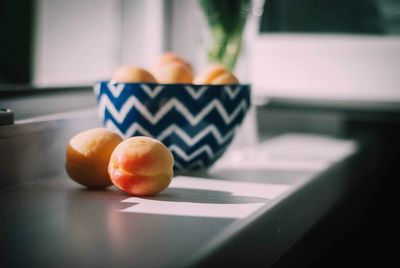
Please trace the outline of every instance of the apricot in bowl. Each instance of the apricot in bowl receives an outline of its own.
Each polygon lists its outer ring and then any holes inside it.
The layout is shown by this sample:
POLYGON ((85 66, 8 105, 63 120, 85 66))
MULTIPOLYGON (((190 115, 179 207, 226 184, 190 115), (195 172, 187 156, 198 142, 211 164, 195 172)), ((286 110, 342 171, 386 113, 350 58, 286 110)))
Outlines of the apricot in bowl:
POLYGON ((156 80, 152 74, 146 70, 145 69, 134 66, 129 65, 125 65, 120 67, 115 70, 113 74, 111 79, 114 83, 121 82, 125 83, 144 82, 154 83, 157 81, 156 80))

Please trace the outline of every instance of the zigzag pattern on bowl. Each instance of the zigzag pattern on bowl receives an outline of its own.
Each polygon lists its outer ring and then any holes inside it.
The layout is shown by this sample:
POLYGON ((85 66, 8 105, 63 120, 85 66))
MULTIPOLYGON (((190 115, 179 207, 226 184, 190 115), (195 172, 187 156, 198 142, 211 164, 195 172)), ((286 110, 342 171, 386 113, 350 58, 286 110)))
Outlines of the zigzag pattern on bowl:
POLYGON ((129 137, 139 135, 150 136, 163 142, 174 154, 176 169, 190 169, 206 167, 211 165, 221 156, 233 139, 236 129, 242 121, 250 105, 250 89, 248 85, 236 86, 220 86, 222 90, 215 90, 216 86, 174 85, 144 84, 112 84, 108 82, 103 82, 96 84, 94 91, 97 97, 99 115, 106 127, 117 132, 124 137, 129 137))

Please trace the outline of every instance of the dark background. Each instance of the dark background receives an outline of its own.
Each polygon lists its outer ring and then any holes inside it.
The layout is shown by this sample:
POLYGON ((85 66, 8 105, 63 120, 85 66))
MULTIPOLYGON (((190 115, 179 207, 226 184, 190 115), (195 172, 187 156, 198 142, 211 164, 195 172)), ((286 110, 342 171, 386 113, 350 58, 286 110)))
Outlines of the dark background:
POLYGON ((313 0, 265 0, 264 9, 260 25, 261 32, 278 32, 311 33, 370 34, 378 35, 383 34, 400 34, 400 1, 396 0, 337 0, 333 1, 313 0))
POLYGON ((5 84, 22 83, 24 84, 32 82, 32 65, 33 49, 35 1, 31 0, 0 0, 0 34, 1 38, 0 45, 0 84, 5 84))

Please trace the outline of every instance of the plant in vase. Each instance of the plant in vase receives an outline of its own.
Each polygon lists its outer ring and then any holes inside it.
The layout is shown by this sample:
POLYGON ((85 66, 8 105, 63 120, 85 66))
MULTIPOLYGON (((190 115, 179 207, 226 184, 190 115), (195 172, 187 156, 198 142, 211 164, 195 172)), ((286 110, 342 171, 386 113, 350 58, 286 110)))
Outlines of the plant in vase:
POLYGON ((211 37, 211 45, 208 49, 208 58, 211 62, 221 64, 231 71, 235 69, 236 64, 241 51, 242 46, 243 32, 250 9, 251 5, 251 0, 199 0, 203 12, 207 20, 211 37))
MULTIPOLYGON (((242 51, 243 35, 247 19, 251 10, 252 0, 199 0, 202 11, 207 21, 211 44, 207 47, 208 51, 208 59, 210 62, 222 65, 230 71, 233 72, 237 66, 239 57, 242 51)), ((250 148, 256 145, 258 139, 257 134, 257 126, 255 109, 252 105, 235 139, 235 145, 231 155, 231 161, 235 161, 239 159, 239 162, 244 160, 243 148, 250 148)))

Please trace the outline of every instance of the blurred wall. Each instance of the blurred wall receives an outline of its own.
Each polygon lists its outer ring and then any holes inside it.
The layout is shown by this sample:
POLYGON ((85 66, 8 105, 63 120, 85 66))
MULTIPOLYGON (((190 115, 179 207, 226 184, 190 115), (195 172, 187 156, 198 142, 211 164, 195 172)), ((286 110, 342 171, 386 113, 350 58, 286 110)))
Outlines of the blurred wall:
POLYGON ((113 66, 117 65, 119 49, 118 41, 120 33, 115 30, 119 28, 120 21, 118 17, 119 11, 119 2, 103 0, 93 1, 85 1, 73 0, 69 1, 57 0, 38 0, 37 13, 34 70, 34 83, 41 85, 52 85, 83 84, 107 77, 113 66))
POLYGON ((400 37, 375 36, 371 35, 321 35, 266 34, 254 37, 251 46, 252 59, 251 66, 251 80, 256 85, 256 94, 272 96, 324 99, 379 101, 400 101, 400 37))
POLYGON ((204 36, 206 29, 206 23, 202 14, 197 0, 172 0, 171 3, 172 12, 171 17, 171 45, 170 50, 174 51, 192 63, 193 63, 195 71, 199 71, 206 63, 206 56, 204 52, 205 43, 204 36))
POLYGON ((63 85, 92 84, 95 80, 108 79, 115 68, 122 64, 131 64, 146 67, 164 50, 164 5, 164 0, 112 0, 37 0, 37 13, 36 30, 34 44, 34 71, 33 80, 35 84, 43 86, 52 85, 63 85))

